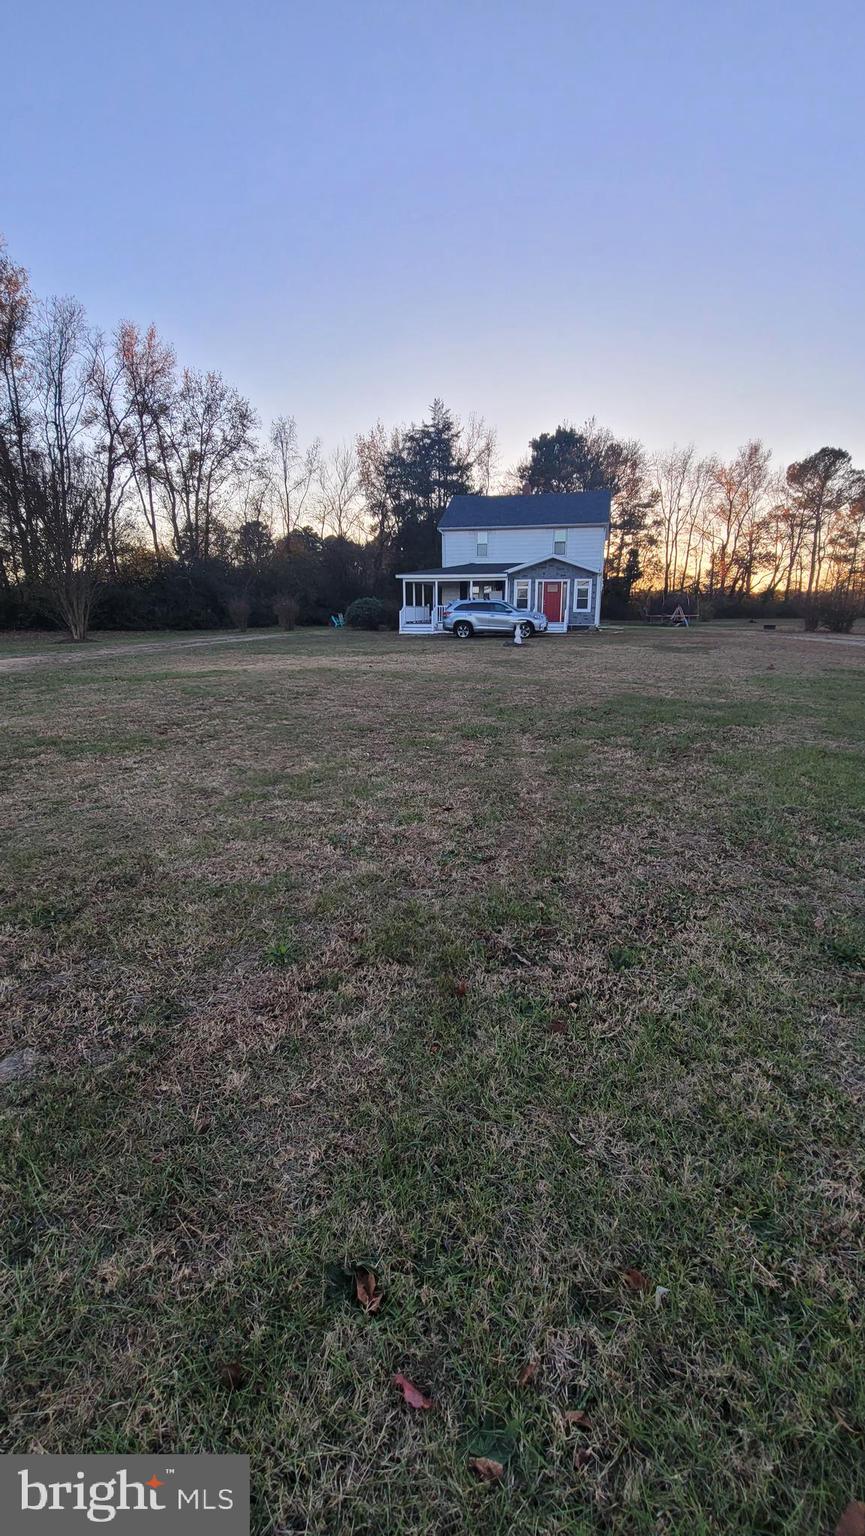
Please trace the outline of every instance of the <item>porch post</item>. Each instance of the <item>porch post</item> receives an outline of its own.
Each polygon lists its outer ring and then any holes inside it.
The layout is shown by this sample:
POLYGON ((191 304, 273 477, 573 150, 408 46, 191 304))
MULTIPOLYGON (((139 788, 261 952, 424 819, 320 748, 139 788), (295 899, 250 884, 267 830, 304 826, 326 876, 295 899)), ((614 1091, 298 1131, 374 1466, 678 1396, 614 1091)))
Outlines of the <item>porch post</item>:
POLYGON ((595 605, 594 620, 594 627, 598 629, 600 622, 600 616, 601 600, 603 581, 603 569, 595 576, 596 586, 595 605))
POLYGON ((406 583, 405 579, 401 579, 402 595, 402 602, 399 617, 399 632, 403 633, 404 617, 404 612, 406 605, 406 583))
POLYGON ((438 578, 433 581, 433 601, 431 615, 431 620, 434 631, 436 627, 436 622, 438 602, 439 584, 438 578))

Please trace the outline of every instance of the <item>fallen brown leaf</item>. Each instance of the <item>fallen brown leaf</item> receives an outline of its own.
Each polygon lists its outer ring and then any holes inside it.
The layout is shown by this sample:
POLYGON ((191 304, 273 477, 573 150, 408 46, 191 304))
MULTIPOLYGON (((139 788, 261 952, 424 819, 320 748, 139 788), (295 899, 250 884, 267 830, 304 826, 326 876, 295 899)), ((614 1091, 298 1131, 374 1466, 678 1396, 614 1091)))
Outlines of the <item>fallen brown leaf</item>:
POLYGON ((368 1314, 375 1314, 379 1309, 383 1299, 383 1294, 377 1290, 377 1281, 374 1272, 359 1265, 355 1272, 356 1297, 359 1303, 368 1314))
POLYGON ((568 1024, 566 1020, 559 1018, 550 1021, 548 1032, 561 1035, 568 1033, 568 1024))
POLYGON ((467 995, 468 991, 468 982, 461 980, 456 983, 454 988, 456 996, 461 999, 467 995))
POLYGON ((421 1392, 418 1388, 401 1373, 396 1373, 393 1378, 393 1384, 403 1392, 405 1402, 414 1409, 430 1409, 433 1405, 432 1400, 421 1392))
POLYGON ((489 1483, 501 1480, 504 1474, 504 1465, 495 1459, 486 1457, 476 1457, 469 1460, 469 1465, 481 1481, 489 1483))
POLYGON ((583 1410, 568 1410, 564 1415, 565 1422, 570 1425, 582 1428, 587 1431, 591 1429, 591 1422, 588 1414, 583 1410))
POLYGON ((537 1362, 529 1362, 521 1368, 518 1377, 518 1386, 524 1387, 531 1383, 537 1374, 538 1366, 537 1362))
POLYGON ((636 1292, 644 1292, 650 1288, 651 1282, 646 1275, 642 1273, 639 1269, 632 1267, 628 1267, 623 1272, 623 1279, 626 1285, 632 1290, 636 1292))
POLYGON ((249 1373, 245 1365, 237 1360, 221 1364, 219 1370, 220 1382, 229 1390, 236 1390, 242 1387, 248 1379, 249 1373))
POLYGON ((865 1536, 865 1502, 857 1500, 851 1500, 843 1511, 836 1526, 835 1536, 865 1536))

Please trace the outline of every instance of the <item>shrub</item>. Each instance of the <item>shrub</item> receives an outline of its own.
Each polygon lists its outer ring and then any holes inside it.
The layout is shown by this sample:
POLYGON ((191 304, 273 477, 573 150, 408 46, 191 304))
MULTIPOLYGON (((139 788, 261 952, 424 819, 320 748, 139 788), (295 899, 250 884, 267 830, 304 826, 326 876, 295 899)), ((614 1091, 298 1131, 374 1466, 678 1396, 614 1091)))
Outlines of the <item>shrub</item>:
POLYGON ((299 604, 296 598, 288 594, 278 594, 272 602, 279 626, 284 630, 294 630, 299 614, 299 604))
POLYGON ((399 628, 399 619, 401 604, 401 600, 397 598, 389 598, 380 600, 383 614, 382 623, 390 629, 395 630, 399 628))
POLYGON ((824 595, 820 607, 820 620, 831 632, 844 634, 850 633, 855 622, 863 613, 863 606, 861 600, 845 589, 838 588, 824 595))
POLYGON ((347 609, 345 615, 345 621, 347 625, 354 628, 370 630, 378 629, 386 620, 386 615, 384 605, 379 599, 372 597, 362 597, 354 600, 347 609))

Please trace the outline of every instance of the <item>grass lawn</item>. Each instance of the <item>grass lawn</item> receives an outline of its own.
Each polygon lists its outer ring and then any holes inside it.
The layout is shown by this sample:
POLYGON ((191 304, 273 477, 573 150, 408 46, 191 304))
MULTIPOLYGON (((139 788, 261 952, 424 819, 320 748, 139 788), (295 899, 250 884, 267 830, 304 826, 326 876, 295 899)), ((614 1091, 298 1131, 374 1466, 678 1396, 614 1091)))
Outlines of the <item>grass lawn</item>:
POLYGON ((865 991, 865 649, 779 633, 706 627, 685 632, 631 631, 511 646, 327 632, 80 657, 0 670, 2 1048, 32 1048, 31 1075, 2 1086, 4 1451, 239 1451, 251 1454, 255 1533, 694 1536, 831 1532, 847 1500, 863 1497, 863 1073, 854 1038, 865 991), (368 1312, 354 1298, 357 1265, 374 1270, 384 1302, 368 1312), (412 1410, 392 1382, 400 1371, 433 1402, 412 1410), (502 1478, 488 1486, 469 1468, 473 1456, 501 1463, 502 1478))

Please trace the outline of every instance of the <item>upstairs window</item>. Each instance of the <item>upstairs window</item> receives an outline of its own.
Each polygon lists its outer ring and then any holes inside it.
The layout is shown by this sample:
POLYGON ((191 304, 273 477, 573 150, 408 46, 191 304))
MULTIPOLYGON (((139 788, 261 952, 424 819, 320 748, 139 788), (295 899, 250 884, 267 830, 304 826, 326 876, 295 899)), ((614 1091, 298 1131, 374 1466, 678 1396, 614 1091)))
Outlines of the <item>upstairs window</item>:
POLYGON ((559 556, 565 556, 567 549, 567 541, 566 530, 560 529, 554 530, 553 539, 553 554, 559 556))
POLYGON ((488 552, 488 535, 487 531, 478 531, 476 537, 477 541, 476 546, 476 558, 483 559, 487 558, 488 552))

